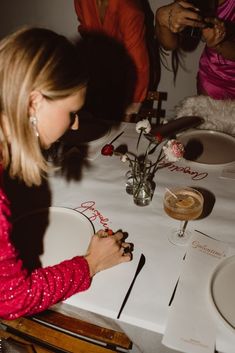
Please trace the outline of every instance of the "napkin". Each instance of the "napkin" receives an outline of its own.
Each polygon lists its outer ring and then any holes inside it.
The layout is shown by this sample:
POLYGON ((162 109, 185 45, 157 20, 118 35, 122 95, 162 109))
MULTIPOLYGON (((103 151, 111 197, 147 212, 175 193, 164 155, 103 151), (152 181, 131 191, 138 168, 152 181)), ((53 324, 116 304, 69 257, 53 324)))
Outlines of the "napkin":
POLYGON ((165 345, 186 353, 214 353, 217 329, 216 328, 216 323, 210 311, 209 294, 209 283, 213 272, 218 263, 227 256, 229 248, 228 244, 221 242, 200 234, 193 233, 188 246, 185 259, 183 263, 178 285, 174 299, 170 309, 166 330, 162 342, 165 345))

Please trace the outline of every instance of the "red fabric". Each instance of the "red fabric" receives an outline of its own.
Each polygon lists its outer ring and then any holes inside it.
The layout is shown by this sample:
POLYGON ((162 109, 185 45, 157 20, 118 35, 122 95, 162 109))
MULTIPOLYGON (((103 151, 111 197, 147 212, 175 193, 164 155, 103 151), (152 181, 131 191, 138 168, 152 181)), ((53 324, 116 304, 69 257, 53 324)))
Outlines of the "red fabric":
POLYGON ((137 82, 134 94, 133 102, 141 102, 145 99, 147 91, 149 79, 149 59, 145 39, 144 13, 139 8, 136 0, 111 0, 108 5, 103 23, 100 20, 96 0, 74 0, 74 3, 77 16, 80 23, 78 29, 81 33, 84 31, 100 31, 110 36, 119 41, 123 44, 134 61, 137 71, 137 82))
MULTIPOLYGON (((55 266, 44 268, 35 269, 30 275, 23 267, 22 262, 18 257, 17 252, 10 240, 11 229, 11 225, 8 220, 10 214, 9 203, 0 186, 0 317, 6 319, 15 319, 21 316, 34 314, 42 311, 59 301, 63 300, 80 291, 86 290, 90 285, 91 280, 89 273, 89 268, 86 260, 82 257, 74 257, 73 259, 65 261, 55 266)), ((0 177, 2 173, 0 169, 0 177)))

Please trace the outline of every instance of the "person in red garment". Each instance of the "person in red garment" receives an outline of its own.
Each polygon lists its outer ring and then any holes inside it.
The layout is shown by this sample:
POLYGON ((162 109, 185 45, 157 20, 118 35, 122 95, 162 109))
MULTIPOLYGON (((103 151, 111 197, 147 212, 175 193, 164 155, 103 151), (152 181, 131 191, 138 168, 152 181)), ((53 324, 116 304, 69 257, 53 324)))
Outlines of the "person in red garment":
MULTIPOLYGON (((98 272, 123 262, 131 261, 131 254, 124 248, 130 245, 124 241, 124 236, 121 231, 111 234, 105 230, 101 230, 94 234, 85 256, 77 256, 50 267, 40 267, 30 270, 25 266, 12 236, 11 212, 3 177, 3 171, 6 170, 15 182, 21 181, 29 187, 40 186, 45 179, 49 166, 42 152, 42 148, 47 149, 70 128, 78 129, 78 112, 83 105, 86 91, 87 79, 82 66, 78 65, 80 54, 75 46, 64 37, 46 29, 38 28, 24 28, 4 38, 0 43, 0 193, 0 318, 11 319, 40 312, 80 291, 84 291, 90 286, 92 277, 98 272)), ((32 233, 27 235, 31 239, 36 235, 32 233)), ((29 230, 25 224, 25 233, 29 230)))
POLYGON ((127 107, 126 112, 127 116, 138 112, 142 102, 143 102, 146 97, 149 81, 149 56, 145 37, 146 33, 145 22, 145 16, 140 4, 139 0, 74 0, 75 8, 79 23, 78 30, 82 36, 87 33, 94 32, 99 32, 108 36, 123 44, 134 63, 136 71, 136 82, 133 94, 133 102, 127 107))

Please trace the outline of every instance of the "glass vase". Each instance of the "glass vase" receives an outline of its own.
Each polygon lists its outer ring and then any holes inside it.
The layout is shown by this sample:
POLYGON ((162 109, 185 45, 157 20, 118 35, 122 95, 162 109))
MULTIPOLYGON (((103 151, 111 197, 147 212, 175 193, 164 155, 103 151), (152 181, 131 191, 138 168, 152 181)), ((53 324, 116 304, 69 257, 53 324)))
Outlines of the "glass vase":
POLYGON ((136 205, 141 206, 145 206, 149 205, 152 199, 153 191, 152 187, 152 183, 150 182, 146 176, 139 175, 134 179, 133 188, 133 200, 136 205))
POLYGON ((133 187, 134 179, 132 171, 129 170, 126 174, 125 176, 126 184, 126 191, 129 195, 133 195, 133 187))

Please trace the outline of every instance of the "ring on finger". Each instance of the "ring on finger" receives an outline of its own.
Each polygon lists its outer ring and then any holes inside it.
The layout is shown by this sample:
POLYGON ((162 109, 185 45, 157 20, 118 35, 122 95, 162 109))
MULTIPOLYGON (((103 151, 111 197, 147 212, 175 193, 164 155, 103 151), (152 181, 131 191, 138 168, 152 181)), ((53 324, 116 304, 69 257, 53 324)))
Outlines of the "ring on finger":
POLYGON ((100 235, 102 234, 98 234, 96 235, 100 238, 107 238, 108 236, 109 235, 105 234, 100 235))
POLYGON ((97 232, 96 235, 100 238, 106 238, 114 234, 112 230, 110 229, 106 229, 101 232, 97 232))
POLYGON ((121 247, 123 250, 123 255, 131 253, 133 250, 133 244, 129 244, 125 246, 121 245, 121 247))
POLYGON ((123 249, 123 255, 127 254, 131 252, 130 246, 126 246, 128 247, 122 247, 123 249))
POLYGON ((103 231, 104 232, 98 232, 94 234, 99 238, 107 238, 109 236, 107 232, 103 231))

